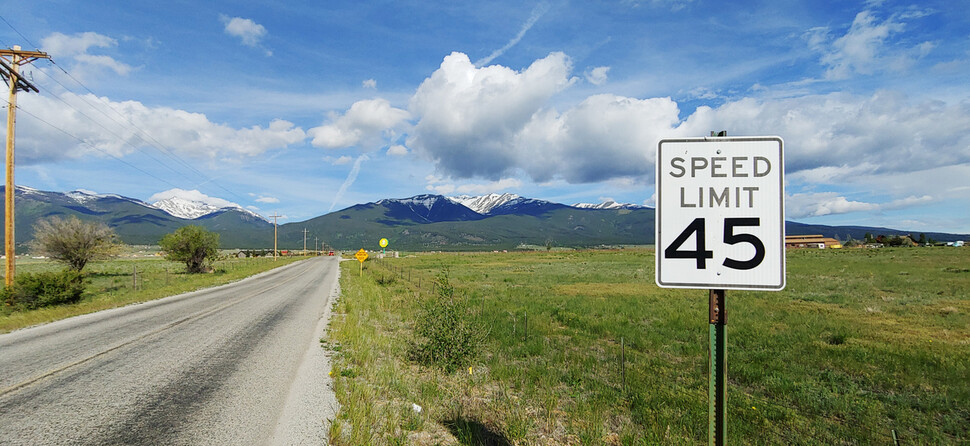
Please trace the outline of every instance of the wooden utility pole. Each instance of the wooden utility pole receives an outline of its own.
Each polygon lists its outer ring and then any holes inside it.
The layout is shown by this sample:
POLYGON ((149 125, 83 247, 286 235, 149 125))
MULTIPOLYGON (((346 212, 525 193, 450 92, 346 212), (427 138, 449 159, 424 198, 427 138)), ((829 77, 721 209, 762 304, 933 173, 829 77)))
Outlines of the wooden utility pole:
POLYGON ((15 113, 17 106, 16 94, 19 90, 39 92, 38 89, 20 75, 19 70, 20 65, 28 64, 39 58, 49 59, 48 54, 37 51, 22 51, 20 46, 15 45, 10 49, 0 49, 0 74, 8 84, 9 88, 6 140, 6 172, 5 195, 5 253, 6 257, 5 270, 5 283, 8 287, 13 283, 15 270, 15 250, 14 213, 15 195, 14 164, 15 158, 14 154, 15 128, 15 113))
POLYGON ((277 233, 278 235, 277 226, 277 218, 282 216, 275 214, 270 216, 270 217, 274 218, 274 251, 273 249, 274 257, 274 261, 278 260, 277 259, 277 251, 278 253, 277 244, 277 233))
POLYGON ((307 254, 306 244, 307 242, 307 235, 308 231, 307 228, 304 228, 303 234, 304 232, 303 249, 303 256, 306 256, 307 254))

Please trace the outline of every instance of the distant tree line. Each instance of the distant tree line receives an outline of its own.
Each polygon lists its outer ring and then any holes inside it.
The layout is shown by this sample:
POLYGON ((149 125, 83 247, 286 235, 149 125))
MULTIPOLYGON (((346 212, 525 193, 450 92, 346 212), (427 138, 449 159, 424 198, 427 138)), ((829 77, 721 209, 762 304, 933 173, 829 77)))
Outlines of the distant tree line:
MULTIPOLYGON (((911 234, 905 235, 893 235, 889 236, 881 234, 877 235, 867 232, 864 237, 863 243, 867 245, 874 244, 880 244, 885 246, 896 247, 915 246, 936 245, 937 241, 929 237, 928 238, 924 232, 915 237, 911 234)), ((848 242, 847 240, 844 246, 857 246, 860 242, 853 240, 850 235, 848 242)))

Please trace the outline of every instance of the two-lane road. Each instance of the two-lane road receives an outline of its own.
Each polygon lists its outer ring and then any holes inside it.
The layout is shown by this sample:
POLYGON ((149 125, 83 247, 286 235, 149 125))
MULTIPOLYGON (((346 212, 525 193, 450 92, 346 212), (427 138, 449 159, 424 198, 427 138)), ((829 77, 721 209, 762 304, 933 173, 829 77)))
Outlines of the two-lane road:
POLYGON ((338 258, 324 257, 303 261, 224 286, 74 318, 0 336, 0 445, 90 444, 197 444, 201 445, 326 444, 327 424, 336 409, 327 374, 330 364, 319 342, 338 291, 338 258))

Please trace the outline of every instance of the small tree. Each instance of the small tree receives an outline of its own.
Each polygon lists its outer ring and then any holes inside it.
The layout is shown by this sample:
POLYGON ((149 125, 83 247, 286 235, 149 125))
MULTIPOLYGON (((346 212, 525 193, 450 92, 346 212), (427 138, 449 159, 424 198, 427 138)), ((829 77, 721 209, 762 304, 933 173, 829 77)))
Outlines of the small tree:
POLYGON ((161 247, 166 253, 165 258, 174 261, 185 262, 188 273, 200 273, 206 271, 210 261, 217 257, 219 242, 219 234, 208 231, 200 226, 190 225, 181 228, 163 237, 159 243, 161 247))
POLYGON ((39 220, 34 226, 34 239, 30 244, 32 249, 35 253, 49 257, 54 260, 65 263, 73 271, 80 272, 88 262, 117 254, 120 248, 116 235, 106 224, 99 222, 85 222, 72 215, 65 219, 55 216, 48 219, 39 220))

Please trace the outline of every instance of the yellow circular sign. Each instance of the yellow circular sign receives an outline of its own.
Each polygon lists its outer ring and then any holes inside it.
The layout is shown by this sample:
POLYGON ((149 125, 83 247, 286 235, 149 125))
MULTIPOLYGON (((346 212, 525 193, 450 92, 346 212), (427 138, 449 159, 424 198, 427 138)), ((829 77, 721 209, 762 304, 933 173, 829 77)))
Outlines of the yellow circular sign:
POLYGON ((383 248, 387 247, 388 243, 388 241, 386 238, 382 238, 379 242, 379 245, 383 248))

